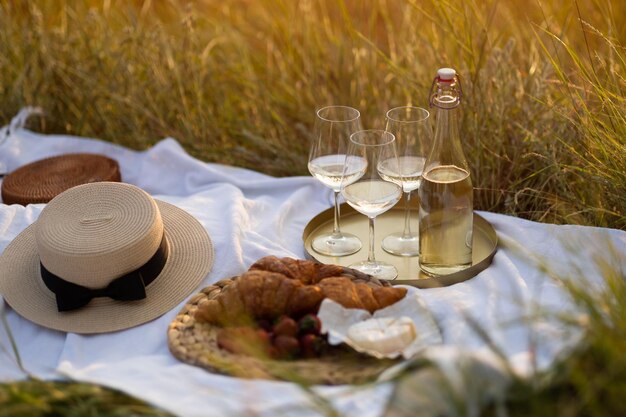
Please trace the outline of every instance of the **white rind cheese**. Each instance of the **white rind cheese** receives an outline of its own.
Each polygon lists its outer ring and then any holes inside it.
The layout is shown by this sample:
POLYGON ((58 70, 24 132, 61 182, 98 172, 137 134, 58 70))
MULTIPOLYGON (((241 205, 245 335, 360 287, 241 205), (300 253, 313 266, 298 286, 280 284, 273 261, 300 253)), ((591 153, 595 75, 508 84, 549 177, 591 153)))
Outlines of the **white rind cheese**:
POLYGON ((386 317, 384 318, 373 318, 356 323, 349 327, 348 332, 349 344, 357 350, 374 353, 375 352, 382 356, 401 351, 409 345, 417 337, 415 326, 412 320, 408 317, 392 318, 394 317, 386 317))

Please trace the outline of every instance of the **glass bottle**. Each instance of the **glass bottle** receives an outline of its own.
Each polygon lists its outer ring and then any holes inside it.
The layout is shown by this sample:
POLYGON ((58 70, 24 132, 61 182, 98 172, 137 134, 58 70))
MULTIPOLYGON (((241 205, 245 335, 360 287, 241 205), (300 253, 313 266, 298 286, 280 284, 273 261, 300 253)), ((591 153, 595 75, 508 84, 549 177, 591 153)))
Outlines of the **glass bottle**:
POLYGON ((440 68, 433 82, 431 90, 430 104, 435 110, 435 125, 434 144, 425 164, 422 183, 419 189, 420 204, 419 213, 420 246, 419 253, 420 269, 429 276, 447 275, 469 267, 472 263, 473 191, 469 168, 461 144, 458 125, 462 91, 455 69, 440 68))

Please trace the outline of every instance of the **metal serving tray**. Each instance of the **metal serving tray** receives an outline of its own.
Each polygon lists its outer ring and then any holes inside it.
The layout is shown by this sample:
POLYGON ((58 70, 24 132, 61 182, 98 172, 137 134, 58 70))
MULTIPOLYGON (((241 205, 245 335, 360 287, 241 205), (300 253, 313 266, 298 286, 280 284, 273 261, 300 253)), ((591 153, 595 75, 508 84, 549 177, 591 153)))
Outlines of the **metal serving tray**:
MULTIPOLYGON (((450 274, 437 277, 429 277, 420 270, 417 256, 411 257, 405 257, 392 255, 384 251, 381 247, 381 242, 384 237, 393 232, 400 232, 404 224, 404 204, 403 201, 390 210, 376 218, 375 239, 375 259, 393 264, 399 271, 398 277, 389 283, 401 285, 410 285, 420 288, 427 288, 447 286, 468 280, 489 266, 497 250, 498 239, 495 230, 489 222, 474 212, 473 225, 473 253, 472 266, 464 270, 450 274)), ((367 258, 368 233, 369 233, 367 217, 359 213, 347 204, 343 203, 340 208, 341 212, 340 225, 342 231, 354 234, 361 239, 363 246, 359 252, 348 256, 334 257, 320 254, 313 250, 311 244, 314 238, 320 234, 332 232, 333 223, 333 211, 332 207, 316 215, 306 226, 303 233, 304 246, 308 257, 323 263, 347 266, 367 258)), ((417 207, 412 207, 412 227, 417 228, 417 207)))

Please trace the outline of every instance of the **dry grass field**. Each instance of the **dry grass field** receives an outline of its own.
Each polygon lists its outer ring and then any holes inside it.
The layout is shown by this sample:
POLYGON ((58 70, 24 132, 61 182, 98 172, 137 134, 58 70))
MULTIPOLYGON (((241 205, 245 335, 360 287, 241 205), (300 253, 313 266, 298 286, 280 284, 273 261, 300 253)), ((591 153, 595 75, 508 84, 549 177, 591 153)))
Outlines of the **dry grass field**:
POLYGON ((0 122, 4 123, 24 105, 41 105, 46 118, 32 124, 33 129, 101 138, 141 150, 166 136, 176 137, 191 154, 204 160, 255 168, 273 175, 307 175, 306 159, 315 108, 330 103, 351 105, 362 111, 365 127, 382 127, 387 108, 407 104, 426 106, 430 84, 438 66, 452 66, 461 73, 465 95, 462 139, 472 167, 477 208, 548 222, 585 224, 626 228, 626 162, 626 68, 624 49, 626 34, 626 3, 622 1, 522 1, 334 0, 124 1, 108 0, 27 2, 1 0, 0 5, 0 122))

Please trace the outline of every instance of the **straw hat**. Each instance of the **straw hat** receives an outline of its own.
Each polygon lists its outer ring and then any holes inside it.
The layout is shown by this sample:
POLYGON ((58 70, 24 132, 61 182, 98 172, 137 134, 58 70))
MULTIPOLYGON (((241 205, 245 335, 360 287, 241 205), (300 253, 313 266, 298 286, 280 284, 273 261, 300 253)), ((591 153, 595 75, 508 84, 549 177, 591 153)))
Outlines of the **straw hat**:
POLYGON ((112 182, 99 182, 74 187, 60 194, 48 203, 35 223, 29 226, 12 241, 0 257, 0 292, 11 307, 24 317, 43 326, 64 331, 80 333, 100 333, 125 329, 155 319, 178 305, 196 288, 212 267, 214 256, 211 240, 202 225, 188 213, 170 204, 155 200, 138 187, 129 184, 112 182))

